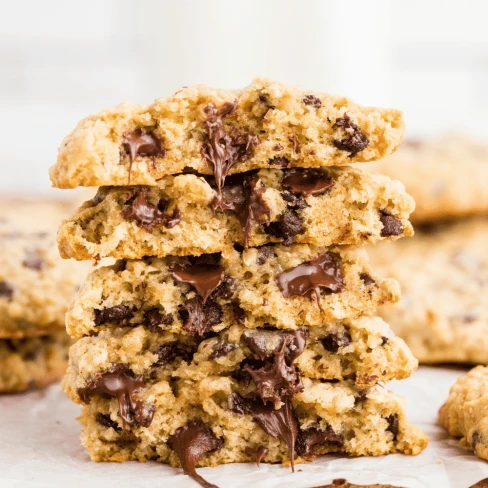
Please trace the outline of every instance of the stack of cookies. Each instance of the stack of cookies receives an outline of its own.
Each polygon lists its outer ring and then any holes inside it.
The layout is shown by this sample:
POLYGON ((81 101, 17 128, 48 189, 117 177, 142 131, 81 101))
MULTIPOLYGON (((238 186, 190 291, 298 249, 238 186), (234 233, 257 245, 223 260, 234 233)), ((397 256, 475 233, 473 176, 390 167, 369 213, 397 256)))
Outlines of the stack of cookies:
POLYGON ((20 392, 31 388, 42 387, 62 377, 66 371, 68 348, 72 342, 65 331, 65 313, 72 298, 88 271, 89 263, 61 260, 56 247, 56 228, 66 213, 65 202, 49 201, 32 201, 10 198, 0 201, 0 389, 0 393, 20 392))
POLYGON ((156 460, 181 467, 203 486, 210 486, 196 472, 195 467, 234 462, 304 462, 319 454, 338 452, 351 455, 418 454, 427 444, 426 436, 406 421, 403 400, 378 383, 408 377, 418 364, 407 347, 375 313, 376 308, 399 300, 399 287, 395 281, 375 275, 360 245, 412 235, 409 217, 414 205, 401 183, 348 167, 347 163, 377 160, 395 151, 405 130, 399 111, 361 107, 344 98, 299 90, 260 78, 242 91, 216 90, 201 86, 184 89, 147 107, 124 104, 83 120, 64 142, 50 176, 55 187, 100 186, 97 195, 61 225, 58 241, 62 257, 83 260, 114 257, 117 263, 94 270, 80 290, 66 317, 67 331, 79 341, 72 348, 64 388, 71 400, 84 405, 80 420, 83 426, 82 441, 95 461, 156 460))

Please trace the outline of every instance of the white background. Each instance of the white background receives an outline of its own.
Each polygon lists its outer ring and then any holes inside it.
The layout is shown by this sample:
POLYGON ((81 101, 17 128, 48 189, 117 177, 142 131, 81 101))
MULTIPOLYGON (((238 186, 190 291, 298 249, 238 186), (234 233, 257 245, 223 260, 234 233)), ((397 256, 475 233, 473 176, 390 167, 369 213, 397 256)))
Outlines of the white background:
POLYGON ((483 137, 488 130, 488 28, 488 2, 484 0, 75 0, 0 0, 0 157, 1 165, 0 192, 46 192, 50 187, 46 169, 55 161, 57 146, 80 118, 126 99, 144 103, 173 92, 182 85, 202 83, 231 88, 245 86, 255 76, 268 76, 308 88, 347 95, 364 104, 390 105, 404 110, 410 134, 433 134, 447 130, 464 129, 483 137))

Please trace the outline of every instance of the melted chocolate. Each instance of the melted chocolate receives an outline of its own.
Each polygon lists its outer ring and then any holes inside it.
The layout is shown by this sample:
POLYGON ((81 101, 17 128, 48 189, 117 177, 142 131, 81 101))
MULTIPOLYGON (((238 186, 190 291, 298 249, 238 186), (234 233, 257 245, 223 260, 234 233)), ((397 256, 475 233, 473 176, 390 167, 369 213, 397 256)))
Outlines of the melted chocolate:
POLYGON ((96 415, 96 422, 101 425, 105 427, 114 429, 117 432, 121 432, 122 430, 117 423, 111 419, 110 415, 106 414, 98 413, 96 415))
POLYGON ((144 132, 140 129, 137 129, 133 131, 123 134, 122 139, 122 148, 129 156, 130 161, 128 185, 130 183, 132 166, 137 156, 150 156, 154 158, 159 157, 164 157, 166 153, 165 149, 159 136, 156 131, 144 132))
POLYGON ((94 322, 96 326, 103 325, 108 322, 116 322, 121 323, 125 325, 128 321, 133 315, 134 310, 133 306, 130 306, 121 304, 112 307, 108 307, 100 310, 98 309, 94 309, 95 319, 94 317, 94 322))
POLYGON ((255 460, 257 466, 259 469, 260 463, 265 457, 266 457, 269 452, 269 449, 263 446, 260 446, 255 450, 249 447, 246 447, 245 450, 246 455, 247 455, 255 460))
POLYGON ((157 226, 163 225, 167 228, 172 228, 181 222, 181 211, 176 207, 171 214, 164 213, 164 209, 168 203, 162 200, 156 205, 152 204, 148 198, 149 188, 145 187, 141 187, 132 191, 135 192, 127 202, 127 206, 121 212, 122 217, 127 220, 134 220, 138 226, 150 232, 157 226))
POLYGON ((202 299, 204 305, 208 298, 224 280, 225 273, 224 268, 218 265, 206 264, 184 265, 174 263, 170 265, 169 270, 171 275, 175 280, 183 283, 187 283, 193 286, 202 299))
POLYGON ((349 152, 349 157, 354 157, 359 152, 365 149, 370 142, 368 138, 361 130, 358 125, 354 123, 346 113, 345 113, 343 117, 337 119, 333 127, 336 128, 343 128, 348 137, 341 140, 334 140, 333 143, 336 148, 349 152))
POLYGON ((329 191, 335 184, 334 180, 328 176, 325 172, 319 169, 299 168, 293 168, 285 171, 282 183, 283 187, 288 188, 290 191, 308 196, 309 195, 320 195, 329 191))
POLYGON ((237 108, 238 101, 224 103, 221 107, 217 108, 213 104, 209 104, 203 109, 207 117, 205 122, 208 132, 202 148, 202 154, 208 164, 212 166, 217 188, 217 207, 221 208, 219 203, 226 178, 231 168, 237 163, 248 159, 252 156, 255 146, 259 143, 259 139, 254 135, 250 133, 246 134, 242 134, 235 131, 229 133, 226 129, 223 123, 224 118, 234 113, 237 108))
POLYGON ((176 430, 174 434, 168 438, 168 444, 171 449, 175 451, 179 459, 184 472, 187 474, 204 488, 218 488, 216 485, 209 483, 196 473, 196 464, 202 459, 205 454, 220 449, 224 441, 217 438, 213 433, 211 429, 204 424, 200 419, 196 421, 191 421, 176 430))
POLYGON ((290 399, 285 399, 283 405, 277 410, 270 404, 266 405, 259 399, 242 398, 240 395, 234 394, 231 398, 232 409, 237 413, 246 414, 250 414, 259 426, 268 434, 275 438, 283 441, 287 444, 292 468, 294 472, 294 459, 295 447, 298 431, 298 424, 293 412, 290 399))
POLYGON ((146 404, 142 401, 136 398, 136 394, 145 386, 144 380, 142 375, 134 375, 127 365, 119 364, 114 366, 111 370, 99 374, 83 388, 78 390, 79 397, 84 403, 88 404, 92 396, 96 394, 117 398, 119 406, 118 414, 122 418, 124 425, 135 425, 147 427, 151 424, 155 410, 154 406, 146 404))
POLYGON ((309 261, 287 270, 279 274, 276 279, 279 288, 285 298, 296 295, 301 296, 307 296, 310 300, 315 300, 320 308, 320 289, 323 288, 331 293, 337 293, 343 291, 344 287, 344 282, 340 264, 340 259, 336 254, 328 252, 319 256, 314 260, 309 261))
POLYGON ((307 457, 313 454, 312 451, 313 446, 326 443, 341 446, 344 444, 344 438, 341 434, 336 434, 329 425, 324 431, 314 428, 310 428, 306 430, 301 430, 298 436, 296 446, 296 452, 301 456, 307 457))

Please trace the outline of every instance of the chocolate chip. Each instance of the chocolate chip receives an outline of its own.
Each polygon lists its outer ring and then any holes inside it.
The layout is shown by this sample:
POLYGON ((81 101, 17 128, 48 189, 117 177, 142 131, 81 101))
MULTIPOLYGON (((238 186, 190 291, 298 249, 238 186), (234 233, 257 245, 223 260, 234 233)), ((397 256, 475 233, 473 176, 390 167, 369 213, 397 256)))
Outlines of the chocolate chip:
POLYGON ((303 223, 301 218, 295 210, 287 209, 281 214, 278 222, 273 222, 264 227, 266 233, 282 240, 283 245, 288 246, 294 242, 296 236, 303 232, 303 223))
POLYGON ((332 427, 327 426, 325 430, 319 430, 313 427, 306 430, 301 430, 298 435, 296 445, 296 453, 304 457, 312 455, 312 449, 315 445, 322 444, 333 444, 342 447, 344 444, 344 436, 340 434, 336 434, 332 427))
POLYGON ((127 264, 127 260, 123 259, 118 259, 113 265, 113 270, 118 273, 126 270, 127 264))
POLYGON ((321 343, 326 350, 334 353, 338 352, 340 348, 346 347, 351 344, 351 337, 349 333, 345 332, 344 333, 334 334, 330 334, 321 339, 321 343))
POLYGON ((226 277, 223 281, 215 290, 212 295, 212 299, 216 299, 220 298, 226 300, 230 300, 234 296, 237 289, 237 280, 232 278, 226 277))
POLYGON ((106 189, 102 187, 103 188, 99 188, 97 192, 90 202, 92 206, 92 207, 96 207, 98 205, 103 202, 107 195, 107 191, 106 189))
POLYGON ((232 351, 238 347, 236 344, 233 344, 228 342, 224 340, 218 342, 212 353, 209 355, 209 359, 214 359, 226 356, 232 352, 232 351))
POLYGON ((399 432, 399 423, 398 416, 397 414, 393 414, 386 417, 386 421, 388 422, 388 426, 386 430, 392 433, 393 435, 393 440, 396 440, 397 436, 399 432))
POLYGON ((271 257, 275 257, 276 255, 274 249, 270 246, 263 246, 257 249, 257 254, 256 263, 260 266, 261 266, 271 257))
POLYGON ((279 144, 276 144, 273 148, 274 151, 281 151, 283 150, 283 146, 282 145, 278 143, 279 144))
POLYGON ((355 401, 354 404, 355 406, 359 405, 363 403, 367 400, 367 390, 365 389, 360 389, 362 390, 358 390, 358 392, 355 397, 355 401))
POLYGON ((172 263, 169 267, 170 275, 177 281, 189 284, 194 288, 203 300, 204 305, 208 298, 224 280, 224 268, 219 265, 209 264, 182 265, 180 264, 172 263))
POLYGON ((111 419, 110 415, 99 413, 97 413, 95 419, 97 423, 107 428, 111 428, 115 430, 117 432, 121 432, 122 430, 117 423, 111 419))
POLYGON ((133 317, 134 308, 135 307, 121 304, 112 307, 108 307, 100 310, 98 309, 94 309, 95 319, 94 317, 94 322, 96 326, 102 325, 108 322, 117 322, 122 325, 126 325, 129 319, 133 317))
POLYGON ((175 451, 185 473, 187 474, 204 488, 218 488, 217 486, 209 483, 196 473, 196 465, 203 457, 206 454, 213 451, 219 450, 223 444, 223 440, 216 437, 210 428, 205 425, 201 420, 193 420, 178 428, 173 435, 170 436, 167 441, 170 448, 175 451))
POLYGON ((244 325, 245 323, 246 317, 246 313, 244 309, 242 309, 237 301, 234 301, 232 305, 233 311, 233 312, 235 319, 239 324, 244 325))
POLYGON ((179 357, 186 362, 190 362, 192 358, 195 351, 190 346, 186 346, 178 341, 174 341, 161 344, 155 352, 158 357, 158 360, 156 364, 162 366, 168 364, 173 363, 177 357, 179 357))
POLYGON ((0 280, 0 298, 10 298, 13 296, 14 290, 11 285, 10 286, 8 282, 2 280, 1 282, 0 280))
POLYGON ((298 154, 299 153, 301 148, 301 144, 298 138, 295 134, 293 134, 289 136, 288 139, 293 145, 293 149, 294 153, 298 154))
POLYGON ((45 261, 39 250, 32 249, 27 251, 26 256, 22 264, 25 267, 34 270, 38 271, 42 270, 45 266, 45 261))
POLYGON ((389 338, 384 336, 381 337, 382 343, 381 345, 383 346, 387 343, 389 342, 389 338))
POLYGON ((285 171, 282 181, 282 185, 293 193, 297 193, 305 195, 320 195, 325 193, 334 187, 335 182, 326 172, 320 169, 300 168, 293 168, 285 171))
POLYGON ((244 398, 237 394, 233 394, 230 399, 231 409, 237 413, 251 415, 258 425, 268 434, 275 438, 283 441, 287 444, 292 468, 294 472, 294 459, 295 447, 298 431, 298 424, 293 411, 290 399, 285 399, 283 404, 279 409, 275 409, 272 404, 264 404, 262 400, 258 398, 244 398))
POLYGON ((166 155, 166 151, 159 136, 156 131, 144 132, 140 128, 122 135, 122 150, 128 155, 130 160, 128 185, 130 183, 132 166, 137 156, 157 157, 162 158, 166 155))
POLYGON ((402 234, 404 230, 403 226, 400 220, 394 217, 383 211, 380 216, 380 220, 383 225, 383 229, 381 231, 381 237, 387 237, 394 236, 402 234))
POLYGON ((161 199, 156 206, 149 201, 149 188, 145 187, 141 187, 133 190, 131 196, 126 203, 126 207, 121 212, 122 217, 127 220, 134 220, 138 226, 150 232, 157 226, 164 226, 171 229, 180 223, 182 214, 178 208, 175 208, 171 214, 163 212, 167 206, 167 202, 161 199))
POLYGON ((321 101, 318 97, 315 96, 310 94, 311 95, 306 95, 303 99, 303 103, 306 105, 312 106, 317 109, 321 107, 322 106, 322 102, 321 101))
POLYGON ((320 289, 324 289, 330 293, 337 293, 343 291, 344 287, 344 282, 340 262, 340 257, 334 253, 326 252, 315 259, 304 263, 280 273, 276 278, 276 282, 284 297, 288 298, 295 295, 308 297, 311 300, 315 300, 320 308, 320 289))
POLYGON ((195 297, 186 301, 184 305, 184 309, 179 311, 180 316, 183 322, 183 327, 190 335, 203 336, 207 332, 215 325, 219 324, 222 320, 223 312, 221 306, 210 300, 204 305, 199 297, 195 297))
POLYGON ((260 466, 260 462, 266 457, 269 452, 269 449, 263 446, 261 446, 256 449, 255 450, 249 447, 246 447, 245 450, 246 455, 254 459, 258 468, 260 466))
POLYGON ((306 202, 302 196, 298 195, 295 194, 287 190, 283 190, 281 193, 282 198, 287 202, 287 206, 296 210, 302 209, 307 207, 308 206, 306 202))
POLYGON ((121 364, 117 364, 107 371, 99 374, 84 387, 78 390, 78 394, 82 402, 89 404, 93 395, 97 394, 117 398, 119 406, 118 413, 123 421, 124 425, 134 425, 148 427, 151 423, 156 408, 152 405, 146 404, 141 400, 136 398, 136 394, 145 387, 145 383, 142 375, 134 375, 127 365, 121 364))
POLYGON ((268 160, 268 164, 279 167, 280 168, 285 168, 289 165, 289 160, 285 157, 276 156, 268 160))
POLYGON ((354 123, 346 113, 345 113, 343 117, 337 119, 333 127, 336 128, 342 128, 348 136, 345 139, 333 141, 335 148, 349 152, 349 157, 354 157, 359 152, 365 149, 368 145, 370 141, 361 130, 358 125, 354 123))
POLYGON ((205 124, 207 128, 207 133, 202 148, 202 155, 207 162, 213 169, 217 190, 217 199, 221 198, 225 180, 230 170, 236 163, 248 160, 254 154, 254 149, 259 142, 258 137, 251 133, 240 133, 236 130, 229 132, 223 124, 223 119, 233 114, 237 110, 238 101, 224 103, 219 109, 210 103, 204 109, 206 116, 205 124))
POLYGON ((369 274, 365 273, 361 273, 360 276, 360 278, 363 282, 365 286, 370 286, 374 284, 375 284, 375 282, 374 280, 369 274))

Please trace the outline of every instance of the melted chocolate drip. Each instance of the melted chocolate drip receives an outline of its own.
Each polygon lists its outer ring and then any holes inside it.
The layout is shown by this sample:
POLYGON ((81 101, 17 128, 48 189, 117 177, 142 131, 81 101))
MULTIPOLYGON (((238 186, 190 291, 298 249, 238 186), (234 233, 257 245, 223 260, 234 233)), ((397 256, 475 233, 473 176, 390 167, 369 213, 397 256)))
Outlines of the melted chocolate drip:
POLYGON ((203 300, 203 304, 205 304, 208 298, 217 288, 223 281, 225 275, 224 268, 219 265, 205 264, 183 265, 174 263, 170 265, 169 270, 172 277, 177 281, 192 285, 203 300))
POLYGON ((176 207, 170 215, 164 212, 167 202, 163 200, 159 201, 158 205, 152 204, 148 198, 149 188, 142 187, 132 191, 136 192, 127 202, 128 206, 124 208, 121 212, 122 217, 127 220, 134 220, 138 226, 150 232, 157 226, 163 225, 167 228, 172 228, 179 224, 182 216, 181 211, 176 207))
POLYGON ((232 409, 237 413, 246 414, 250 414, 260 427, 268 434, 275 438, 283 441, 287 444, 288 448, 292 471, 294 471, 294 459, 295 447, 298 431, 298 424, 293 412, 291 401, 285 398, 283 405, 276 411, 272 405, 266 405, 260 399, 244 398, 235 393, 231 398, 232 409))
POLYGON ((301 430, 297 437, 296 450, 297 454, 304 457, 312 455, 312 449, 315 445, 328 443, 340 446, 343 446, 344 442, 344 437, 340 434, 336 434, 330 426, 327 426, 326 430, 319 430, 315 428, 310 428, 306 430, 301 430))
POLYGON ((282 185, 290 190, 290 191, 308 196, 309 195, 320 195, 329 191, 335 184, 334 180, 328 176, 325 172, 319 169, 297 168, 293 168, 286 171, 282 181, 282 185))
POLYGON ((320 308, 320 289, 323 288, 332 293, 342 292, 345 286, 341 269, 339 257, 334 253, 328 252, 319 256, 314 260, 309 261, 287 270, 279 274, 276 279, 279 288, 282 292, 284 297, 288 298, 294 295, 305 296, 312 300, 315 300, 320 308))
POLYGON ((179 459, 184 472, 187 474, 204 488, 218 488, 217 486, 208 482, 196 473, 196 464, 202 459, 205 454, 220 449, 223 443, 223 439, 218 439, 213 433, 200 419, 196 421, 191 421, 176 430, 174 434, 168 438, 168 446, 175 451, 179 459))
POLYGON ((93 394, 106 395, 110 397, 117 398, 119 406, 118 414, 122 418, 124 425, 135 425, 147 427, 151 424, 155 409, 154 405, 149 405, 136 398, 135 394, 145 387, 145 383, 142 375, 134 375, 127 365, 123 364, 118 364, 108 371, 99 374, 83 388, 78 390, 78 394, 80 398, 84 403, 88 404, 93 394))
POLYGON ((334 140, 333 142, 335 147, 341 150, 348 151, 351 158, 355 156, 359 152, 365 149, 370 142, 367 136, 361 131, 360 127, 351 120, 346 112, 343 117, 337 119, 333 127, 336 128, 342 128, 347 133, 348 137, 341 140, 334 140))
POLYGON ((128 183, 130 185, 132 165, 137 156, 150 156, 154 158, 159 157, 165 157, 166 151, 159 136, 156 131, 144 132, 140 129, 137 129, 133 131, 123 134, 122 139, 122 148, 129 156, 130 161, 128 183))
POLYGON ((260 446, 255 450, 249 447, 246 447, 245 450, 246 455, 247 455, 255 460, 257 466, 259 469, 260 463, 265 457, 266 457, 269 452, 269 449, 263 446, 260 446))
POLYGON ((250 158, 253 152, 255 146, 259 143, 259 139, 254 135, 250 133, 246 134, 242 134, 235 131, 229 133, 224 126, 223 121, 224 118, 234 113, 237 108, 238 101, 224 103, 221 107, 217 108, 212 104, 208 104, 204 109, 207 118, 205 124, 208 130, 207 136, 202 148, 202 154, 206 161, 212 166, 217 188, 217 200, 216 207, 220 208, 220 202, 226 177, 231 169, 236 163, 244 161, 250 158))

